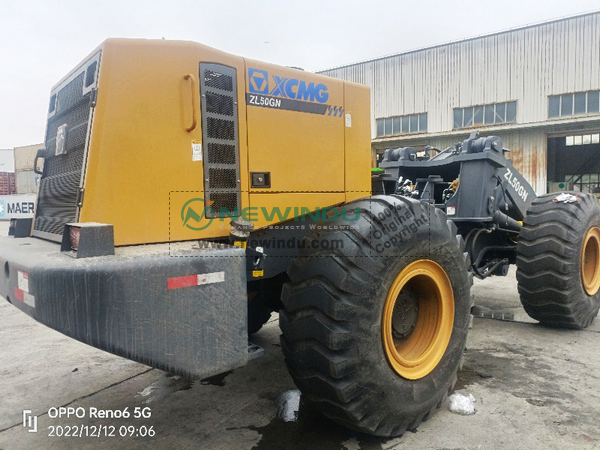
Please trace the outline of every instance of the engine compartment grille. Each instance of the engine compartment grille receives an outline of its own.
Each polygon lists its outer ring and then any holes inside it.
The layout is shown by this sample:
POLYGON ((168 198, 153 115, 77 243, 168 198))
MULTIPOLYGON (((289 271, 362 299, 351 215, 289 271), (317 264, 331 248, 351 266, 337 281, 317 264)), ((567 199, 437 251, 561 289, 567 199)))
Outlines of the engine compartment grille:
POLYGON ((203 150, 204 155, 205 199, 213 208, 206 208, 206 218, 238 215, 241 205, 241 197, 239 177, 239 155, 238 134, 236 70, 230 67, 216 64, 200 63, 200 88, 202 116, 203 150))
POLYGON ((61 240, 65 223, 77 221, 78 199, 86 150, 86 144, 91 111, 93 91, 85 86, 86 71, 83 67, 81 72, 68 81, 51 97, 50 108, 46 131, 43 174, 40 181, 36 214, 34 225, 34 235, 54 240, 61 240), (61 134, 63 142, 59 142, 57 151, 57 134, 61 134))

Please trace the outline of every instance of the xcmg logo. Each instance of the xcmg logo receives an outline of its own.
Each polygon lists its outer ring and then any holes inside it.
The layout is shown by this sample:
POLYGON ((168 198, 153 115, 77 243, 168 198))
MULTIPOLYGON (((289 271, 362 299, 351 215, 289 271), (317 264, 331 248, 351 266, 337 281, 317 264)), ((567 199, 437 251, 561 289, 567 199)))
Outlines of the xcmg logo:
POLYGON ((326 103, 329 98, 329 94, 327 86, 322 83, 309 82, 293 78, 289 78, 273 75, 270 78, 268 72, 264 70, 249 68, 248 74, 249 78, 249 93, 258 94, 289 99, 322 103, 326 103))

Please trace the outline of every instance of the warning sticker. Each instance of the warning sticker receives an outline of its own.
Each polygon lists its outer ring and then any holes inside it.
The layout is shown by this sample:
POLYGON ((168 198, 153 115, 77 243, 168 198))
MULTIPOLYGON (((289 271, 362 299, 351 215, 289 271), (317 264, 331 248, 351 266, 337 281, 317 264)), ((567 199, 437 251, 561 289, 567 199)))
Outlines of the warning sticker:
POLYGON ((14 298, 19 301, 24 303, 33 308, 35 308, 35 297, 19 288, 15 288, 14 291, 14 298))
POLYGON ((24 292, 23 297, 23 302, 29 306, 33 308, 35 308, 35 297, 32 295, 28 293, 24 292))
POLYGON ((202 155, 202 142, 199 140, 193 140, 192 143, 192 160, 195 161, 201 161, 203 160, 202 155))
POLYGON ((29 292, 28 275, 28 273, 20 271, 17 271, 18 279, 18 288, 23 291, 25 292, 29 292))

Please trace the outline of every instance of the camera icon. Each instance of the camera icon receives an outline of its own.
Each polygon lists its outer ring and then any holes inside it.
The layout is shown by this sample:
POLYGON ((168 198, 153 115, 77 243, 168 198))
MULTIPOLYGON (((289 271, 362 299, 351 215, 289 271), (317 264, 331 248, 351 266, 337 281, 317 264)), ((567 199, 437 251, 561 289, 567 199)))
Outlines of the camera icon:
POLYGON ((32 410, 23 410, 23 426, 24 428, 28 428, 28 432, 37 432, 37 421, 38 417, 34 415, 33 416, 32 410))

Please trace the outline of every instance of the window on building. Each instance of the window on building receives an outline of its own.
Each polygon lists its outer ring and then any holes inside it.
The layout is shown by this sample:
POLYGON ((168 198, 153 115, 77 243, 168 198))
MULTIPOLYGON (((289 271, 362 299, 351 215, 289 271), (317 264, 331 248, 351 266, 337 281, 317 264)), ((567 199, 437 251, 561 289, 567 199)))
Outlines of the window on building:
POLYGON ((585 92, 580 92, 549 96, 548 107, 548 118, 566 117, 576 115, 595 114, 599 113, 600 99, 600 91, 589 91, 585 92))
POLYGON ((491 125, 508 123, 512 123, 516 122, 516 115, 517 101, 507 102, 484 105, 479 105, 461 108, 454 108, 454 129, 466 128, 483 125, 491 125))
POLYGON ((600 143, 600 132, 595 134, 569 136, 566 137, 566 146, 572 146, 583 145, 596 144, 600 143))
POLYGON ((377 137, 384 137, 403 134, 426 132, 427 130, 427 113, 421 113, 402 116, 396 116, 376 119, 376 125, 377 137))
POLYGON ((384 119, 384 126, 385 136, 389 136, 393 135, 393 119, 391 118, 388 118, 384 119))
POLYGON ((377 119, 376 122, 376 127, 377 133, 376 133, 378 137, 380 136, 384 136, 384 124, 383 120, 379 119, 377 119))

